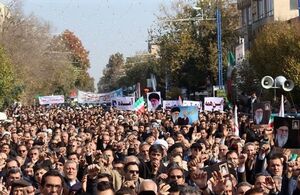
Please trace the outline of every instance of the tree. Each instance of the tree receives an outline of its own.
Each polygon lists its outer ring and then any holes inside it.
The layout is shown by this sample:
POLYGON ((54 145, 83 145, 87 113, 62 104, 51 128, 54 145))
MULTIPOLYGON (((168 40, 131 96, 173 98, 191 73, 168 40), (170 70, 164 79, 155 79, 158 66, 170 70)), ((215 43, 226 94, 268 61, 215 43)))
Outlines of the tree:
POLYGON ((103 77, 101 77, 98 83, 98 91, 101 92, 108 92, 113 90, 119 87, 118 82, 118 81, 124 74, 124 64, 125 64, 123 55, 121 53, 117 53, 112 55, 111 55, 105 69, 103 71, 103 77))
POLYGON ((256 38, 253 46, 250 51, 249 61, 250 63, 256 71, 259 78, 261 78, 267 74, 271 76, 275 77, 279 75, 283 75, 294 81, 296 85, 300 85, 300 44, 300 25, 298 24, 283 22, 276 22, 264 26, 261 31, 256 38))
MULTIPOLYGON (((182 87, 186 88, 188 90, 188 94, 206 88, 208 83, 212 83, 215 84, 217 80, 217 45, 216 22, 211 20, 199 20, 199 18, 197 10, 193 9, 191 4, 185 4, 181 2, 178 2, 169 9, 164 6, 162 16, 158 18, 159 22, 158 29, 155 31, 154 40, 160 47, 160 60, 161 66, 164 66, 164 74, 170 77, 170 80, 173 86, 182 87)), ((222 1, 222 4, 218 5, 222 7, 222 29, 223 58, 223 64, 226 64, 226 53, 232 49, 235 44, 237 33, 235 29, 238 23, 238 13, 235 5, 227 3, 230 1, 222 1)), ((217 5, 213 2, 205 0, 203 1, 197 1, 196 5, 204 10, 203 14, 203 18, 214 18, 217 5)))
POLYGON ((89 52, 85 49, 81 41, 74 33, 69 30, 65 30, 62 34, 54 38, 54 39, 51 46, 53 51, 65 53, 68 55, 69 60, 73 66, 75 73, 74 77, 75 83, 75 87, 81 90, 90 91, 94 91, 94 80, 87 72, 90 67, 90 62, 88 56, 89 52))
POLYGON ((66 53, 56 52, 51 48, 53 38, 50 33, 50 26, 46 23, 41 21, 32 15, 26 17, 21 10, 21 6, 17 4, 16 6, 11 8, 11 17, 4 21, 3 27, 0 36, 0 42, 3 46, 8 56, 11 60, 13 66, 12 69, 15 76, 15 83, 19 86, 16 91, 20 91, 22 88, 22 94, 20 95, 20 99, 24 104, 29 103, 33 103, 33 99, 38 95, 43 95, 60 94, 67 95, 70 89, 74 88, 74 70, 66 53))
POLYGON ((291 80, 295 82, 296 88, 296 92, 300 84, 300 27, 299 23, 279 22, 274 22, 263 27, 260 32, 255 39, 254 44, 250 51, 249 62, 253 70, 255 70, 258 80, 261 80, 264 76, 268 75, 274 78, 280 75, 282 75, 291 80))
POLYGON ((5 106, 7 106, 15 100, 17 99, 18 93, 15 93, 17 89, 17 87, 15 84, 15 78, 12 69, 13 67, 9 59, 6 55, 3 48, 0 48, 0 107, 1 111, 5 106))

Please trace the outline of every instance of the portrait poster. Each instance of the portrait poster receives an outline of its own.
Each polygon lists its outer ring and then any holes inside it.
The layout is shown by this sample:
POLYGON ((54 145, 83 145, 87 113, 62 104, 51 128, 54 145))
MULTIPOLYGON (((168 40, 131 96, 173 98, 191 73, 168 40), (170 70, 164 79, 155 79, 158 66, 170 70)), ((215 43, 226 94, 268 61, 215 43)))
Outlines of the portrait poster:
POLYGON ((283 148, 300 148, 300 130, 299 126, 300 118, 277 117, 274 117, 274 132, 275 142, 275 146, 283 148))
POLYGON ((151 93, 147 93, 147 105, 148 111, 152 111, 153 112, 157 110, 161 110, 162 109, 162 105, 161 94, 160 92, 149 92, 151 93))
POLYGON ((207 111, 223 111, 224 109, 224 98, 222 97, 205 97, 204 100, 204 110, 207 111))
POLYGON ((171 110, 171 114, 172 120, 175 125, 190 125, 197 121, 198 119, 198 114, 199 112, 197 107, 195 106, 176 106, 178 107, 173 107, 171 110))
POLYGON ((264 125, 269 123, 269 121, 271 114, 271 106, 270 102, 262 102, 260 103, 254 103, 253 106, 253 120, 255 125, 264 125))
POLYGON ((237 177, 236 175, 236 171, 233 165, 233 164, 226 162, 219 162, 210 166, 207 166, 201 169, 207 172, 207 176, 209 180, 211 177, 212 179, 213 175, 212 173, 216 171, 222 173, 220 174, 224 177, 230 176, 228 175, 234 175, 232 176, 237 177))

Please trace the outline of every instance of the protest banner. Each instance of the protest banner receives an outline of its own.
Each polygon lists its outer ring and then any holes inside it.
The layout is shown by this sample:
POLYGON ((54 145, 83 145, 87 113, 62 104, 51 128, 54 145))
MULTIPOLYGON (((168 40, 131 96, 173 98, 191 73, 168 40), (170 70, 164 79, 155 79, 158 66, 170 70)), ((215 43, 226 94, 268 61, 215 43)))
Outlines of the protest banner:
POLYGON ((223 111, 224 107, 224 98, 220 97, 205 97, 204 100, 204 110, 207 111, 223 111))
POLYGON ((37 99, 39 99, 39 104, 42 105, 56 104, 60 104, 64 103, 64 96, 62 95, 56 95, 54 96, 41 96, 37 99))
POLYGON ((116 109, 123 110, 133 111, 134 109, 135 97, 115 97, 113 98, 112 99, 112 107, 115 107, 116 109))
POLYGON ((187 100, 183 100, 183 106, 194 106, 198 107, 199 111, 202 111, 202 101, 195 101, 187 100))
POLYGON ((94 93, 90 92, 86 92, 78 90, 78 94, 77 94, 78 96, 77 97, 78 103, 85 104, 85 103, 98 104, 100 102, 100 98, 101 94, 94 93))
POLYGON ((166 110, 171 110, 172 107, 178 106, 178 100, 163 100, 163 109, 166 110))
POLYGON ((107 93, 98 93, 86 92, 78 90, 77 99, 78 99, 78 103, 85 104, 85 103, 89 104, 97 104, 110 103, 113 96, 114 97, 121 97, 123 96, 123 92, 122 89, 120 89, 107 93))

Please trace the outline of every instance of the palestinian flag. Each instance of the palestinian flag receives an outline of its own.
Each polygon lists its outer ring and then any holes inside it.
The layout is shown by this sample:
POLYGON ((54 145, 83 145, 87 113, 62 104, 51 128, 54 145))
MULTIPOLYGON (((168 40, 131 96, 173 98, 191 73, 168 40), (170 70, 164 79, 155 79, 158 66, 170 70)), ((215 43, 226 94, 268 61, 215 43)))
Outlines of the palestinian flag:
POLYGON ((134 104, 134 109, 138 114, 142 114, 145 110, 145 102, 143 97, 140 97, 134 104))

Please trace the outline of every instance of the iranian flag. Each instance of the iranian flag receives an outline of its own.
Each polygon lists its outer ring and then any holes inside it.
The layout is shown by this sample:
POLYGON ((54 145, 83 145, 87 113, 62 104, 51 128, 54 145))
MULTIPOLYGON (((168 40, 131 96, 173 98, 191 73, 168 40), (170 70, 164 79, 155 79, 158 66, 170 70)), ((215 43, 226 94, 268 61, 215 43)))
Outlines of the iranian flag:
POLYGON ((137 113, 142 114, 145 110, 145 102, 143 97, 140 97, 134 104, 134 109, 137 113))
POLYGON ((269 123, 268 123, 270 128, 273 128, 274 126, 274 116, 275 115, 271 114, 269 119, 269 123))

